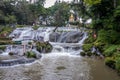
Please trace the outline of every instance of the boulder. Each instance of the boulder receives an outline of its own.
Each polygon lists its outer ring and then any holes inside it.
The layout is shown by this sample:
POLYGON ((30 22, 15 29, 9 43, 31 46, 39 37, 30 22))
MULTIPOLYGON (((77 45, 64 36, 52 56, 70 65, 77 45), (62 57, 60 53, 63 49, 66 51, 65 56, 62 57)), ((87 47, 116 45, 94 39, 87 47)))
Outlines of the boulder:
POLYGON ((52 42, 57 42, 60 36, 60 34, 56 32, 54 32, 50 34, 49 40, 52 42))

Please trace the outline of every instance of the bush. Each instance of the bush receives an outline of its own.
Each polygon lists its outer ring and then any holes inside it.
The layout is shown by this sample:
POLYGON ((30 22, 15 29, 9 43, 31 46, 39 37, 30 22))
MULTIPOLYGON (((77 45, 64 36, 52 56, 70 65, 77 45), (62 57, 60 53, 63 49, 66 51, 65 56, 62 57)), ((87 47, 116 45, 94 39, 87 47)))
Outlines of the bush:
POLYGON ((41 52, 45 52, 46 53, 51 52, 53 47, 52 46, 52 45, 47 42, 42 42, 44 43, 40 42, 37 42, 36 45, 38 51, 41 52))
POLYGON ((107 57, 106 59, 105 57, 105 64, 111 68, 115 69, 115 64, 116 62, 114 61, 116 60, 111 57, 107 57))
POLYGON ((82 46, 84 51, 86 52, 91 51, 91 49, 93 45, 91 44, 85 44, 82 46))
POLYGON ((3 52, 6 48, 6 46, 0 46, 0 50, 3 50, 3 52))
POLYGON ((104 52, 104 54, 106 57, 110 57, 114 55, 114 52, 118 51, 117 50, 118 45, 112 45, 107 48, 106 49, 104 52))
POLYGON ((32 52, 27 52, 25 53, 28 58, 36 58, 36 54, 32 52))
POLYGON ((116 70, 117 70, 119 74, 120 72, 120 59, 119 57, 116 61, 116 65, 114 66, 116 66, 116 70))

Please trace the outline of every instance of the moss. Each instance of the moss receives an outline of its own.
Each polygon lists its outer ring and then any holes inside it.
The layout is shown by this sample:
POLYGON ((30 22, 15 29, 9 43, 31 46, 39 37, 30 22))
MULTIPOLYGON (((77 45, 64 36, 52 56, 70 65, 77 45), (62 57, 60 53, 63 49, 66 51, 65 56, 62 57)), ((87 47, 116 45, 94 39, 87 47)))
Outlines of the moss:
POLYGON ((18 25, 15 27, 20 28, 24 27, 24 25, 18 25))
POLYGON ((34 25, 36 26, 33 26, 33 29, 36 30, 41 26, 34 25))
POLYGON ((64 66, 60 66, 55 69, 60 70, 66 69, 64 66))

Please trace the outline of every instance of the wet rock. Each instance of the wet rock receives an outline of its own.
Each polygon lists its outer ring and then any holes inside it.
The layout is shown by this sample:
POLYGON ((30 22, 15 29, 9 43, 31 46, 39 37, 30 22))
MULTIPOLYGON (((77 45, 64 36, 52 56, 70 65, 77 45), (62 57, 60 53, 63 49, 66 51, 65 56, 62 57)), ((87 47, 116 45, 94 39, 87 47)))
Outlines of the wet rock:
POLYGON ((47 53, 51 52, 53 48, 51 44, 48 42, 37 42, 36 45, 37 51, 39 51, 41 53, 47 53))
POLYGON ((83 35, 83 33, 79 32, 70 32, 68 36, 67 36, 65 41, 63 42, 70 43, 77 43, 82 39, 83 35))
POLYGON ((50 40, 51 42, 55 42, 68 43, 78 43, 83 37, 83 33, 74 31, 70 32, 63 32, 60 34, 61 33, 57 33, 55 32, 50 34, 50 40))
POLYGON ((50 34, 50 38, 48 39, 52 42, 54 42, 58 41, 58 40, 60 36, 60 34, 55 32, 54 32, 50 34))

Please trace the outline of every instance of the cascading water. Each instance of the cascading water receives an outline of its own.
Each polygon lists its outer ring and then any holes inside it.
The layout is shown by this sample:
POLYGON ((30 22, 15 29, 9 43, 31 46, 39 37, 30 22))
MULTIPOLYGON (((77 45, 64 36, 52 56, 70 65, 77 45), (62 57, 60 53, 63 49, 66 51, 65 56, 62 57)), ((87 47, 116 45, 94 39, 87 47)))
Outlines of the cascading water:
POLYGON ((42 63, 44 68, 42 73, 45 75, 42 76, 42 80, 89 80, 89 68, 88 64, 84 61, 82 59, 80 56, 76 56, 82 51, 81 46, 83 42, 87 37, 87 34, 86 33, 82 33, 77 31, 69 31, 71 32, 56 33, 58 34, 53 33, 54 35, 47 33, 51 36, 49 36, 50 39, 49 40, 53 47, 53 49, 51 53, 47 54, 43 54, 43 56, 41 60, 42 63), (74 37, 72 40, 71 37, 74 37), (50 41, 53 40, 52 42, 50 41), (75 39, 77 40, 74 40, 75 39), (67 43, 68 42, 70 43, 67 43))
MULTIPOLYGON (((3 62, 0 66, 8 66, 8 68, 0 68, 0 70, 1 80, 120 80, 120 78, 117 76, 116 76, 114 72, 105 67, 105 66, 103 63, 103 61, 92 58, 93 59, 86 57, 88 58, 84 58, 79 55, 78 55, 82 50, 82 48, 81 47, 84 41, 87 37, 87 33, 81 30, 69 28, 70 29, 65 28, 67 29, 60 27, 62 28, 58 28, 58 32, 54 32, 53 34, 52 30, 55 28, 51 28, 47 30, 47 28, 39 28, 38 30, 34 31, 34 39, 39 41, 41 40, 40 38, 42 37, 44 41, 48 41, 52 44, 53 48, 52 52, 47 54, 42 54, 42 55, 41 59, 38 59, 34 61, 34 59, 29 59, 31 60, 25 59, 24 58, 24 57, 17 58, 17 60, 9 61, 3 61, 3 62), (18 66, 12 66, 16 64, 22 64, 18 66), (32 63, 30 64, 24 64, 26 63, 32 63), (64 32, 61 32, 62 31, 64 32), (10 66, 12 67, 9 67, 10 66)), ((22 46, 14 46, 11 50, 11 46, 8 46, 7 49, 8 52, 12 50, 13 50, 17 51, 24 51, 22 50, 22 46)), ((38 54, 40 53, 35 51, 37 50, 35 49, 36 50, 33 49, 32 51, 38 54)), ((96 51, 94 47, 92 52, 96 51)), ((7 54, 3 55, 6 56, 7 54)), ((19 35, 19 30, 18 33, 19 35)), ((11 36, 13 36, 12 34, 11 36)), ((1 56, 0 58, 1 60, 1 56)))

